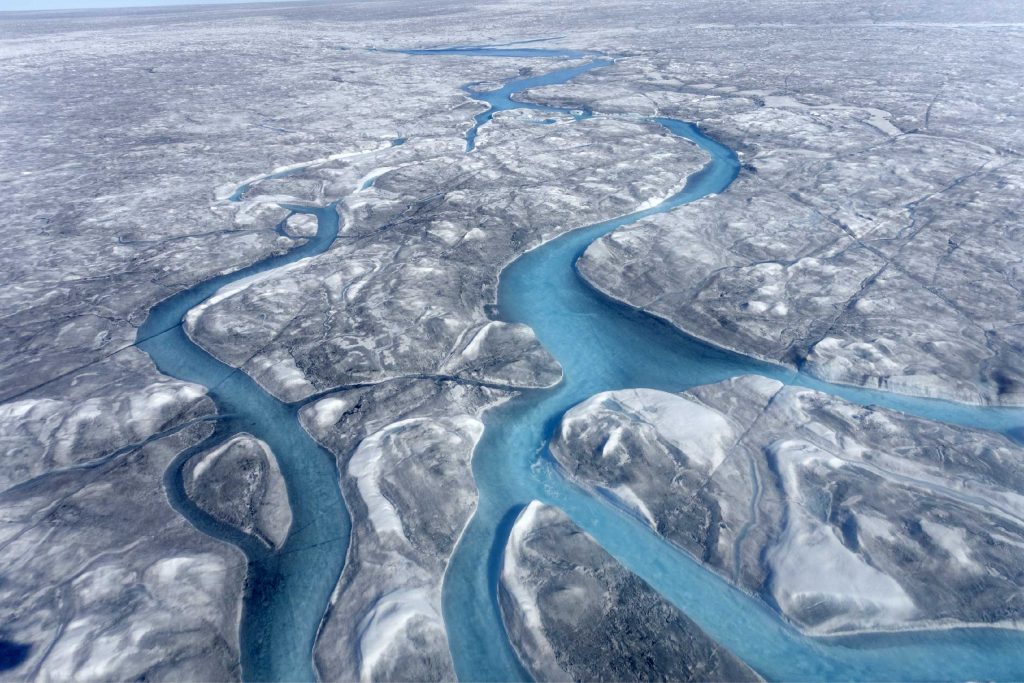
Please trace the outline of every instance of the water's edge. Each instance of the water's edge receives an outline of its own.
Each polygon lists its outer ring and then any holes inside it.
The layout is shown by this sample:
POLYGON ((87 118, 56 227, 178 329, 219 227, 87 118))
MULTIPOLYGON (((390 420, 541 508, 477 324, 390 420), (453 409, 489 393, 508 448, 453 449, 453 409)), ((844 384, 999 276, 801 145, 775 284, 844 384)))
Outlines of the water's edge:
MULTIPOLYGON (((507 640, 496 597, 501 556, 513 518, 529 500, 538 499, 561 507, 608 551, 697 621, 708 633, 770 679, 926 680, 968 678, 1019 679, 1024 671, 1024 635, 995 628, 937 630, 810 639, 786 624, 760 600, 737 589, 685 553, 661 539, 632 515, 564 480, 547 451, 547 443, 565 410, 598 392, 617 388, 648 387, 674 392, 750 372, 821 391, 861 405, 879 405, 929 419, 1011 434, 1024 423, 1024 410, 966 405, 824 382, 797 371, 746 357, 687 336, 667 321, 611 299, 588 285, 576 272, 576 260, 595 239, 625 225, 725 190, 739 172, 738 160, 731 150, 702 134, 697 126, 665 117, 649 120, 705 149, 712 161, 688 179, 685 188, 656 207, 574 230, 525 253, 502 270, 497 299, 500 320, 527 323, 563 367, 563 382, 551 390, 529 391, 486 414, 484 436, 474 452, 474 474, 480 494, 478 509, 458 546, 445 579, 444 616, 460 680, 522 680, 527 678, 507 640)), ((509 83, 490 93, 466 92, 489 105, 467 135, 467 150, 473 150, 479 127, 490 121, 495 111, 524 108, 561 116, 574 111, 512 99, 521 89, 561 83, 614 62, 596 60, 509 83)), ((419 51, 415 54, 498 56, 485 48, 419 51)))
POLYGON ((137 346, 149 355, 162 373, 205 386, 221 417, 212 436, 181 454, 169 468, 164 483, 173 506, 199 529, 216 538, 236 545, 245 553, 248 562, 240 636, 242 672, 245 680, 314 680, 312 657, 313 641, 344 562, 351 522, 341 497, 335 459, 302 428, 298 419, 298 405, 289 405, 272 396, 246 374, 223 363, 191 341, 181 323, 187 312, 230 283, 327 251, 339 232, 339 216, 333 205, 322 208, 292 208, 314 214, 318 220, 317 235, 283 255, 272 256, 240 270, 202 282, 155 305, 139 330, 137 346), (243 430, 266 442, 274 452, 286 482, 293 515, 292 527, 283 548, 275 552, 243 533, 210 517, 187 499, 181 479, 181 467, 194 453, 211 448, 243 430))
MULTIPOLYGON (((695 125, 661 117, 648 121, 702 147, 713 159, 680 192, 655 207, 569 232, 521 256, 500 273, 498 309, 502 320, 528 323, 563 367, 563 382, 551 390, 531 390, 487 413, 485 433, 475 452, 473 467, 480 497, 475 515, 463 533, 444 581, 444 615, 457 672, 461 680, 520 680, 526 677, 505 636, 495 597, 500 554, 517 510, 534 497, 558 505, 615 557, 683 609, 712 636, 771 679, 849 679, 1024 678, 1024 636, 990 629, 936 632, 831 641, 809 639, 787 626, 757 600, 745 595, 660 538, 638 520, 566 482, 553 466, 545 446, 563 412, 579 401, 606 389, 644 386, 674 391, 751 372, 826 391, 859 403, 885 405, 933 419, 1007 432, 1022 425, 1020 414, 832 385, 699 342, 661 321, 611 301, 586 285, 574 270, 576 259, 593 240, 622 226, 724 190, 736 176, 739 164, 731 150, 703 135, 695 125)), ((240 637, 245 680, 313 680, 312 645, 343 566, 351 524, 340 491, 335 459, 300 426, 297 404, 282 403, 244 373, 222 363, 189 339, 181 325, 185 314, 227 284, 327 251, 339 233, 339 217, 333 206, 299 209, 318 216, 318 234, 289 252, 198 284, 155 305, 138 331, 137 344, 164 374, 205 386, 221 417, 212 436, 177 457, 164 479, 172 505, 200 530, 239 547, 249 560, 240 637), (276 552, 203 513, 184 495, 180 467, 193 453, 210 448, 243 430, 270 444, 285 477, 293 511, 292 530, 283 548, 276 552)), ((563 119, 565 125, 592 117, 592 113, 512 100, 512 96, 527 89, 559 84, 615 62, 596 53, 551 49, 470 47, 416 51, 412 54, 589 60, 536 76, 511 80, 495 91, 480 92, 466 84, 463 91, 489 105, 467 134, 467 152, 473 149, 478 131, 498 111, 523 107, 563 119)), ((242 186, 231 198, 245 194, 242 186)))

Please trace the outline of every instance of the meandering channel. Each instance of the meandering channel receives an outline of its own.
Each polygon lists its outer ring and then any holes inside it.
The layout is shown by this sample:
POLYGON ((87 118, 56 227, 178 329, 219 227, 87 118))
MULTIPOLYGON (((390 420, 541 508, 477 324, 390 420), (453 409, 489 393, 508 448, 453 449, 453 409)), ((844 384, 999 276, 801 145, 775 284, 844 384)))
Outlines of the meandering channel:
POLYGON ((272 396, 246 374, 219 361, 196 344, 185 333, 182 322, 187 312, 233 282, 325 252, 339 232, 339 217, 333 205, 320 209, 292 208, 317 215, 319 229, 313 238, 283 255, 274 256, 237 271, 211 279, 179 293, 154 306, 138 333, 138 347, 147 352, 162 373, 205 386, 222 417, 213 435, 177 458, 168 470, 166 484, 173 505, 202 531, 240 547, 249 559, 241 627, 242 668, 246 680, 298 681, 314 679, 311 654, 316 631, 341 571, 348 544, 350 521, 341 497, 334 456, 318 445, 298 422, 298 406, 286 404, 272 396), (276 455, 287 486, 293 513, 292 528, 284 546, 275 553, 251 537, 213 519, 193 504, 184 493, 180 466, 195 452, 211 448, 243 430, 265 441, 276 455))
MULTIPOLYGON (((461 680, 525 680, 505 635, 496 603, 497 563, 511 520, 522 505, 535 497, 558 505, 620 561, 648 581, 717 639, 770 679, 1019 679, 1024 677, 1024 637, 1019 632, 984 629, 863 637, 841 641, 806 638, 781 622, 759 602, 737 590, 658 537, 637 520, 562 480, 546 453, 547 441, 564 410, 602 390, 647 386, 672 391, 752 372, 825 391, 859 403, 883 405, 933 419, 1009 433, 1024 424, 1021 411, 979 408, 825 384, 800 374, 710 347, 645 314, 613 303, 589 288, 574 271, 577 258, 593 240, 614 229, 726 189, 739 171, 735 154, 686 122, 660 117, 649 121, 701 146, 713 160, 690 178, 682 191, 650 209, 575 230, 522 256, 501 274, 498 303, 501 319, 529 324, 564 369, 564 381, 552 390, 529 392, 487 414, 485 434, 474 455, 474 475, 481 494, 478 509, 458 547, 444 583, 445 618, 458 674, 461 680)), ((321 209, 292 208, 317 214, 318 234, 294 250, 199 284, 154 306, 138 334, 137 344, 165 374, 206 386, 222 417, 213 436, 179 457, 166 476, 173 505, 204 532, 236 544, 248 557, 248 577, 241 633, 243 673, 247 680, 312 680, 312 642, 344 561, 350 524, 338 487, 335 460, 300 427, 296 406, 278 401, 244 373, 221 363, 189 339, 181 324, 185 314, 227 284, 327 251, 339 232, 337 212, 332 205, 321 209), (180 467, 196 450, 210 448, 242 430, 266 441, 278 457, 293 506, 293 528, 282 550, 275 552, 204 514, 184 496, 180 467)), ((612 65, 615 60, 592 52, 507 46, 412 51, 408 54, 557 59, 562 66, 542 75, 513 79, 492 92, 465 85, 467 94, 488 104, 467 134, 467 152, 474 148, 477 130, 502 109, 529 108, 564 120, 589 118, 593 113, 517 101, 512 96, 531 88, 564 83, 585 73, 612 65)))
MULTIPOLYGON (((572 231, 523 255, 503 271, 499 285, 498 318, 531 325, 544 347, 561 363, 565 379, 553 390, 529 392, 487 414, 485 433, 474 455, 474 476, 481 495, 477 511, 457 549, 444 584, 445 620, 459 679, 469 681, 527 680, 510 647, 501 622, 496 595, 500 557, 512 520, 523 505, 536 498, 559 506, 614 556, 676 604, 715 638, 771 680, 889 680, 1020 679, 1024 674, 1024 634, 998 629, 966 629, 832 639, 809 639, 783 623, 760 602, 734 588, 681 551, 654 535, 643 523, 563 480, 547 453, 548 441, 564 411, 600 391, 643 386, 675 392, 742 374, 755 373, 826 392, 863 405, 880 405, 931 419, 1011 434, 1024 425, 1024 411, 970 406, 828 384, 799 373, 711 347, 646 314, 612 302, 589 287, 575 271, 576 261, 593 240, 616 229, 727 189, 740 168, 734 153, 687 122, 655 117, 650 122, 700 146, 712 160, 688 179, 685 189, 652 208, 572 231)), ((580 112, 512 99, 523 90, 560 83, 614 63, 610 58, 567 51, 494 52, 484 47, 415 51, 435 55, 592 58, 542 75, 516 79, 497 90, 480 94, 468 85, 463 90, 489 105, 467 134, 467 150, 474 148, 477 129, 501 110, 527 108, 554 116, 580 112)))

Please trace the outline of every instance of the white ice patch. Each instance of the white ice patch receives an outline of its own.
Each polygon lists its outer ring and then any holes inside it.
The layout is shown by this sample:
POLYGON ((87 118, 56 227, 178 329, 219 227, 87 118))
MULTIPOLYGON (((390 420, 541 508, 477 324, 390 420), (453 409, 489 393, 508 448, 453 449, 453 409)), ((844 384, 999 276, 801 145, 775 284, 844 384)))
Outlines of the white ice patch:
POLYGON ((905 622, 917 612, 914 603, 898 582, 870 565, 860 556, 846 547, 836 535, 834 529, 804 508, 800 482, 801 471, 813 467, 843 467, 841 460, 809 443, 797 440, 785 440, 772 445, 778 464, 788 509, 787 522, 777 543, 769 552, 767 559, 773 574, 772 594, 784 613, 797 616, 806 611, 824 605, 835 615, 812 625, 814 629, 824 631, 888 626, 905 622))
POLYGON ((303 213, 296 213, 287 218, 287 228, 290 233, 297 236, 308 237, 312 237, 318 232, 319 226, 319 220, 315 214, 303 213))
POLYGON ((374 669, 392 644, 400 640, 409 623, 416 618, 423 618, 434 623, 441 624, 441 618, 434 606, 430 591, 422 587, 397 589, 381 597, 366 616, 360 622, 358 628, 359 635, 360 679, 366 682, 376 680, 374 669))
POLYGON ((495 320, 486 324, 475 334, 473 338, 466 346, 460 354, 467 360, 473 361, 477 359, 481 350, 482 343, 498 323, 495 320))
POLYGON ((212 451, 201 457, 197 462, 191 473, 191 480, 199 480, 229 448, 239 437, 236 436, 212 451))
POLYGON ((983 572, 984 570, 971 556, 970 549, 967 541, 966 530, 962 528, 952 528, 927 520, 921 520, 922 529, 933 541, 947 553, 964 569, 974 572, 983 572))
POLYGON ((355 479, 355 484, 359 491, 359 496, 366 505, 371 524, 379 537, 392 533, 402 539, 406 538, 406 532, 397 511, 381 490, 380 484, 383 466, 387 458, 389 451, 387 442, 405 429, 422 425, 430 427, 435 424, 426 418, 413 418, 395 422, 363 439, 360 443, 348 464, 348 474, 355 479))
POLYGON ((218 447, 201 457, 192 469, 191 476, 194 481, 200 479, 207 470, 226 452, 235 444, 248 441, 255 442, 263 452, 266 459, 272 463, 275 461, 272 451, 267 443, 246 432, 242 432, 234 436, 226 441, 218 447))
POLYGON ((810 105, 802 103, 790 96, 776 96, 765 96, 763 100, 766 107, 775 108, 785 108, 807 110, 827 110, 849 112, 862 112, 865 116, 862 121, 889 136, 903 135, 903 131, 891 122, 892 114, 880 109, 869 107, 863 107, 834 104, 818 105, 810 105))
POLYGON ((253 370, 249 373, 254 376, 260 384, 267 388, 270 392, 288 402, 296 401, 306 397, 315 392, 315 388, 295 362, 294 357, 285 349, 275 349, 264 355, 256 356, 248 362, 253 370))
POLYGON ((608 489, 615 496, 628 508, 638 513, 647 523, 652 529, 656 529, 657 525, 656 521, 653 515, 642 499, 628 486, 624 484, 608 489))
POLYGON ((404 528, 396 509, 380 489, 381 465, 385 454, 383 443, 389 434, 406 426, 423 422, 423 417, 397 422, 369 436, 362 441, 349 462, 348 472, 356 480, 358 491, 368 510, 368 519, 378 536, 392 533, 405 539, 404 528))
POLYGON ((602 449, 602 459, 610 462, 613 456, 618 466, 624 466, 631 460, 627 449, 623 447, 622 439, 624 430, 620 427, 615 427, 609 433, 602 449))
POLYGON ((394 169, 395 167, 386 166, 382 167, 379 167, 371 171, 359 179, 356 184, 355 189, 356 192, 360 192, 368 190, 371 188, 374 181, 381 176, 394 169))
POLYGON ((544 635, 544 630, 539 608, 533 598, 533 594, 526 582, 529 576, 529 568, 519 566, 517 558, 524 555, 524 546, 529 535, 538 524, 538 515, 547 507, 535 499, 529 503, 520 514, 513 525, 504 553, 501 574, 501 583, 518 610, 527 631, 535 637, 537 646, 542 655, 541 659, 549 661, 557 661, 552 647, 544 635))
POLYGON ((566 422, 578 420, 589 421, 588 415, 596 410, 613 409, 616 402, 634 420, 651 425, 665 441, 685 454, 691 462, 698 463, 710 470, 717 468, 725 458, 728 450, 735 440, 734 430, 725 416, 715 410, 678 395, 650 389, 629 389, 601 393, 569 411, 566 416, 566 422))
POLYGON ((312 420, 318 432, 322 432, 336 424, 347 409, 351 407, 351 403, 345 399, 334 397, 330 397, 321 400, 315 403, 312 410, 312 420))
POLYGON ((643 202, 634 209, 634 212, 644 211, 658 206, 671 198, 677 194, 683 191, 686 185, 686 181, 685 179, 672 189, 665 195, 659 198, 652 198, 643 202))
MULTIPOLYGON (((358 490, 368 510, 368 517, 371 525, 379 536, 392 533, 404 539, 404 528, 400 517, 395 508, 379 488, 383 468, 392 453, 401 448, 394 440, 402 438, 401 433, 411 428, 422 427, 437 434, 451 447, 457 447, 466 436, 475 445, 483 431, 483 425, 478 419, 463 415, 439 422, 426 418, 411 418, 393 423, 363 439, 349 463, 348 472, 356 481, 358 490)), ((421 440, 425 436, 420 434, 417 438, 421 440)))
POLYGON ((390 143, 369 149, 344 152, 306 161, 280 166, 267 173, 256 175, 244 180, 236 186, 228 185, 223 185, 218 188, 216 199, 221 200, 227 200, 236 192, 246 186, 250 187, 262 181, 294 172, 314 168, 329 163, 385 150, 392 147, 394 143, 390 143))
POLYGON ((199 319, 209 308, 247 289, 253 285, 264 280, 277 279, 290 272, 303 270, 316 256, 311 256, 277 268, 248 276, 226 285, 217 290, 214 294, 187 312, 184 323, 186 330, 190 336, 194 333, 199 319))
POLYGON ((897 540, 897 536, 895 532, 895 528, 889 520, 874 516, 862 514, 858 514, 855 516, 857 528, 857 533, 859 537, 868 536, 880 540, 889 542, 893 542, 897 540))

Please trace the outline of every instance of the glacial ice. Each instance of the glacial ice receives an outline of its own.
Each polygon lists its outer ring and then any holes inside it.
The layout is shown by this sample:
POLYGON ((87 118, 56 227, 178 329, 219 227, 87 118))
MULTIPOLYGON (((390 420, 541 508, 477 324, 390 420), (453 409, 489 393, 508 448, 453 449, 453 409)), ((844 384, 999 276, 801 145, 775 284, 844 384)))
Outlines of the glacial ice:
POLYGON ((1024 540, 1024 463, 1020 446, 999 435, 920 419, 884 409, 856 406, 835 397, 756 376, 745 376, 712 385, 700 386, 678 395, 648 390, 620 390, 597 395, 566 413, 550 450, 573 481, 607 493, 670 540, 752 594, 771 597, 767 603, 807 632, 820 634, 929 627, 1021 623, 1021 604, 1005 597, 1016 593, 1016 558, 1024 540))
POLYGON ((726 681, 761 680, 757 675, 726 650, 717 645, 686 616, 613 559, 559 509, 533 500, 518 514, 503 552, 499 581, 499 600, 507 633, 522 663, 535 681, 606 681, 626 680, 726 681))

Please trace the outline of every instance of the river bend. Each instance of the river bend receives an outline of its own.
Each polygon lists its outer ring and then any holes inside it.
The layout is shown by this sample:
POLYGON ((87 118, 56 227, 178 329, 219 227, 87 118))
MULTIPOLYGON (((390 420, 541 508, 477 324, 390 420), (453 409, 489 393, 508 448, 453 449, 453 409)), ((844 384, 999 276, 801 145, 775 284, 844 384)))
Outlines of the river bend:
MULTIPOLYGON (((827 384, 801 374, 709 346, 648 315, 610 301, 586 285, 575 271, 575 262, 592 241, 617 228, 725 190, 739 171, 735 154, 688 122, 656 117, 648 121, 704 148, 712 160, 689 178, 683 190, 651 208, 572 231, 523 255, 501 273, 498 306, 500 320, 528 323, 564 369, 564 381, 551 390, 527 392, 485 415, 486 431, 474 454, 474 473, 480 492, 479 506, 456 551, 444 583, 444 614, 458 676, 463 680, 525 680, 505 635, 496 598, 498 563, 512 520, 523 505, 535 498, 560 506, 610 553, 687 613, 706 631, 769 679, 804 680, 840 679, 851 680, 1024 679, 1024 635, 988 628, 827 640, 803 637, 752 597, 744 595, 632 517, 565 481, 553 465, 545 446, 561 416, 570 407, 596 393, 617 388, 650 387, 674 392, 752 372, 827 392, 861 404, 877 404, 932 419, 1012 434, 1023 424, 1022 411, 975 407, 827 384)), ((248 680, 313 680, 312 644, 343 564, 351 525, 339 489, 335 459, 300 427, 297 405, 280 402, 242 372, 220 362, 189 339, 181 324, 187 312, 232 282, 325 252, 338 236, 339 219, 333 205, 317 209, 291 207, 318 216, 317 235, 289 252, 195 285, 155 305, 138 333, 137 344, 164 374, 205 386, 221 417, 213 435, 177 458, 165 477, 173 505, 202 531, 237 545, 248 557, 248 574, 241 629, 243 676, 248 680), (245 430, 271 445, 285 477, 293 510, 293 527, 285 544, 277 553, 204 513, 184 495, 180 467, 193 453, 210 448, 245 430)), ((487 105, 466 134, 466 153, 474 149, 477 131, 499 111, 526 107, 552 117, 542 123, 567 125, 599 114, 516 100, 513 96, 531 88, 559 84, 614 63, 614 59, 594 52, 509 46, 410 50, 409 55, 552 60, 555 68, 540 75, 513 79, 491 92, 464 85, 463 92, 487 105)), ((241 186, 230 199, 239 200, 246 190, 241 186)))

